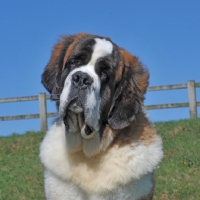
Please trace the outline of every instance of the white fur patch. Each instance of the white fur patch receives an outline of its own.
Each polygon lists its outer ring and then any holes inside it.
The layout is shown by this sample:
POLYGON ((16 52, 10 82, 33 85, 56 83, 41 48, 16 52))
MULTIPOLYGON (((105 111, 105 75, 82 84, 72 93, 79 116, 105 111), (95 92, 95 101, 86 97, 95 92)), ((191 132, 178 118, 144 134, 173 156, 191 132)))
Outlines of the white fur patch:
POLYGON ((60 100, 59 113, 60 117, 63 118, 63 116, 65 113, 66 112, 65 107, 67 99, 68 96, 70 91, 71 85, 71 79, 72 77, 70 76, 68 77, 67 77, 64 84, 64 88, 60 96, 60 100))
POLYGON ((75 183, 61 179, 54 175, 51 171, 47 170, 45 172, 45 189, 46 197, 47 199, 58 200, 91 200, 137 200, 147 195, 152 188, 152 174, 149 174, 144 176, 139 180, 130 182, 127 185, 119 186, 113 191, 111 192, 108 191, 104 193, 88 193, 84 191, 78 186, 75 183))
POLYGON ((118 146, 114 146, 106 151, 99 154, 91 158, 86 157, 82 151, 79 151, 75 153, 69 153, 67 150, 67 145, 65 135, 65 129, 64 124, 57 125, 56 122, 48 132, 41 145, 40 150, 40 158, 46 169, 50 170, 57 177, 57 181, 62 180, 67 184, 74 184, 74 187, 80 188, 88 194, 105 194, 108 192, 117 191, 120 187, 125 186, 130 184, 135 185, 132 192, 138 193, 140 187, 140 194, 144 191, 148 191, 145 195, 149 192, 152 185, 150 182, 150 175, 147 180, 144 178, 153 172, 157 167, 163 156, 162 147, 162 142, 159 136, 156 137, 155 142, 146 146, 138 142, 133 142, 132 144, 120 147, 118 146), (144 183, 140 182, 144 180, 144 183))
MULTIPOLYGON (((62 118, 66 111, 65 105, 69 95, 71 87, 71 82, 73 74, 79 71, 86 73, 93 78, 93 82, 89 91, 87 94, 87 101, 86 99, 87 104, 85 106, 88 111, 87 114, 86 119, 85 119, 95 130, 94 134, 90 135, 93 137, 84 137, 84 134, 82 134, 83 138, 83 149, 84 153, 88 156, 92 156, 100 151, 100 138, 98 130, 99 130, 99 109, 101 100, 100 99, 100 81, 98 76, 95 71, 95 65, 98 59, 112 53, 113 47, 112 43, 111 42, 106 40, 106 39, 95 38, 95 42, 96 42, 94 46, 92 55, 90 60, 87 65, 82 66, 73 70, 67 77, 64 84, 64 88, 61 94, 60 98, 60 102, 59 113, 61 117, 62 118)), ((68 137, 70 137, 71 134, 70 133, 68 137)), ((71 143, 70 147, 73 145, 71 143)))
POLYGON ((96 44, 95 43, 93 53, 91 59, 89 63, 92 66, 94 66, 98 58, 99 59, 101 57, 103 57, 107 55, 112 53, 113 47, 112 43, 111 42, 106 40, 106 39, 95 38, 96 44))

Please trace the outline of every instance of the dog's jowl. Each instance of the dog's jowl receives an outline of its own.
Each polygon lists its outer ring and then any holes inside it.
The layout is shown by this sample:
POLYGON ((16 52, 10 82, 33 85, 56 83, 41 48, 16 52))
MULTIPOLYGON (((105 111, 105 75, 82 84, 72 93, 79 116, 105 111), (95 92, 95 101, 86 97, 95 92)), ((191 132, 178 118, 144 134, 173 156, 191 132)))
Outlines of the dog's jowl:
POLYGON ((154 171, 159 164, 163 156, 162 147, 162 141, 149 121, 145 114, 143 105, 144 97, 148 86, 149 74, 148 70, 142 66, 137 57, 132 55, 124 49, 119 47, 108 38, 84 33, 68 36, 62 37, 58 43, 54 46, 50 59, 42 75, 42 82, 51 95, 51 99, 55 100, 59 115, 58 119, 53 123, 41 144, 40 151, 40 157, 45 169, 44 175, 45 181, 45 191, 46 199, 51 200, 134 200, 149 200, 153 198, 153 193, 155 185, 154 178, 154 171))

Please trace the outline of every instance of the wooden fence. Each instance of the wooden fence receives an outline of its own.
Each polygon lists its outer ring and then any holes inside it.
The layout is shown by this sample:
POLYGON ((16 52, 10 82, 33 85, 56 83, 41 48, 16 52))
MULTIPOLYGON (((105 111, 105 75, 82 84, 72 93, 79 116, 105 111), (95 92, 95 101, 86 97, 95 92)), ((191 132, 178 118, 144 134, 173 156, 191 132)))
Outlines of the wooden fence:
MULTIPOLYGON (((149 105, 144 107, 148 110, 159 109, 174 108, 189 107, 190 114, 190 118, 197 118, 197 107, 200 106, 200 102, 196 102, 196 88, 200 87, 200 83, 194 83, 196 82, 192 80, 187 82, 187 84, 180 84, 172 85, 160 86, 150 87, 148 88, 148 92, 153 91, 165 90, 182 89, 188 89, 188 97, 189 101, 185 103, 173 103, 169 104, 149 105)), ((46 131, 47 129, 47 118, 49 117, 53 117, 58 116, 58 113, 47 113, 46 100, 47 100, 51 97, 50 96, 45 94, 46 93, 41 93, 37 96, 16 97, 14 98, 0 98, 0 103, 17 102, 39 100, 39 107, 40 113, 38 114, 21 115, 13 116, 0 116, 0 121, 27 119, 41 118, 40 119, 40 127, 41 131, 46 131)))

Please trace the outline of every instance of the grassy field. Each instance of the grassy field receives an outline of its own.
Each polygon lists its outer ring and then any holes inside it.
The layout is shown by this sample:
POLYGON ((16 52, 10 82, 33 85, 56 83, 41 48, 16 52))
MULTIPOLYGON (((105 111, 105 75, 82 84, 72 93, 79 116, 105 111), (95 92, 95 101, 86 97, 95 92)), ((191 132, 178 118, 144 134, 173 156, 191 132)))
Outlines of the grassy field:
MULTIPOLYGON (((194 120, 186 120, 158 123, 154 123, 158 133, 162 136, 165 156, 162 163, 156 172, 156 187, 154 200, 200 200, 200 119, 194 120)), ((44 134, 40 132, 35 133, 29 132, 24 135, 17 135, 15 134, 9 137, 0 137, 0 200, 40 200, 44 199, 43 186, 43 168, 40 163, 38 155, 39 144, 44 136, 44 134)))

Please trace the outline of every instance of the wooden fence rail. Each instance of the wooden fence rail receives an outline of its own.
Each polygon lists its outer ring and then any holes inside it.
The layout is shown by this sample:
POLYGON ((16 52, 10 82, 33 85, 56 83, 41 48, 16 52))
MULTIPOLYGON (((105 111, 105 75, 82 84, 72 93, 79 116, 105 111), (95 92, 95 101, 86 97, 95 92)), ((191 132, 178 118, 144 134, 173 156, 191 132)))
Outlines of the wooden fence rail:
MULTIPOLYGON (((197 107, 200 106, 200 102, 197 102, 196 97, 196 88, 200 88, 200 83, 195 83, 194 79, 187 82, 187 84, 181 84, 171 85, 161 86, 149 87, 147 92, 163 90, 184 89, 188 89, 188 102, 182 103, 158 104, 160 105, 148 105, 144 108, 148 110, 159 109, 174 108, 189 107, 190 117, 191 118, 197 118, 198 114, 197 113, 197 107)), ((41 93, 37 96, 27 96, 23 97, 5 98, 0 98, 0 103, 18 102, 29 101, 39 100, 39 107, 40 113, 38 114, 21 115, 13 116, 0 116, 0 121, 14 120, 31 119, 40 118, 40 127, 41 131, 46 131, 47 129, 47 118, 50 117, 54 117, 58 116, 58 113, 47 113, 46 100, 50 99, 50 96, 45 94, 46 93, 41 93)))

